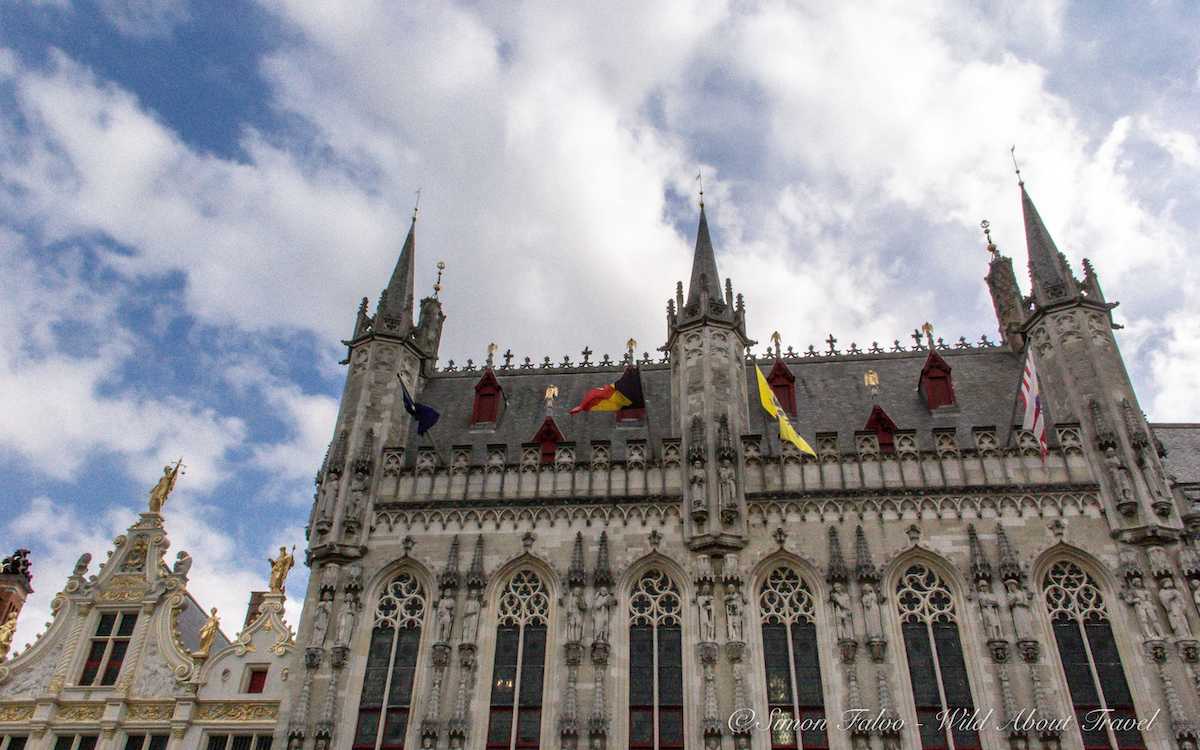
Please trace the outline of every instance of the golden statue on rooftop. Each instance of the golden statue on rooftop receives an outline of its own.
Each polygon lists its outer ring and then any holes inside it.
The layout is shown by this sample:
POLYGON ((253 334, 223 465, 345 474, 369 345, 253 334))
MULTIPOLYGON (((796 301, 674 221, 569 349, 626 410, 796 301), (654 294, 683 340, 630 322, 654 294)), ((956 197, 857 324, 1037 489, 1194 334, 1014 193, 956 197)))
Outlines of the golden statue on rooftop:
POLYGON ((202 626, 199 632, 199 646, 194 655, 199 657, 208 655, 219 631, 219 620, 217 608, 213 607, 210 611, 210 615, 202 626))
POLYGON ((179 475, 183 473, 184 466, 181 458, 173 465, 165 465, 163 471, 163 475, 149 493, 149 512, 157 514, 161 512, 170 494, 174 489, 179 475))
POLYGON ((6 657, 10 649, 15 634, 17 617, 17 612, 11 612, 6 620, 0 625, 0 662, 6 657))
POLYGON ((279 594, 284 592, 285 582, 289 572, 294 565, 294 558, 285 546, 280 546, 279 558, 273 559, 267 558, 271 566, 271 571, 269 577, 269 589, 270 593, 279 594))

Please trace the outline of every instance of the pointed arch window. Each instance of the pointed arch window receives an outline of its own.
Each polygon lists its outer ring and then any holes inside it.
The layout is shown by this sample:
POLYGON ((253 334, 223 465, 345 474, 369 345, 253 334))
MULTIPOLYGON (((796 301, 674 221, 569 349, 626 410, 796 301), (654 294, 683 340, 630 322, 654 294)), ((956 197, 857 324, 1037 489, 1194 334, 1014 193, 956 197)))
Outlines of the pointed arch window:
POLYGON ((545 585, 536 573, 524 569, 513 575, 500 594, 488 728, 485 747, 489 750, 516 750, 520 748, 538 748, 540 741, 549 598, 545 585))
POLYGON ((629 646, 629 750, 672 750, 684 747, 681 611, 681 599, 678 586, 668 575, 659 570, 649 570, 639 579, 631 591, 629 646))
POLYGON ((897 601, 919 730, 922 750, 979 750, 981 741, 972 726, 974 707, 960 639, 954 603, 950 591, 940 576, 922 562, 908 567, 897 585, 897 601))
POLYGON ((811 750, 828 748, 828 740, 824 725, 825 713, 819 655, 814 616, 815 608, 811 590, 794 569, 782 565, 771 571, 761 586, 758 599, 763 641, 763 653, 771 727, 770 750, 811 750))
POLYGON ((1146 747, 1139 731, 1135 728, 1136 714, 1102 594, 1091 577, 1072 561, 1059 561, 1050 568, 1043 581, 1044 599, 1052 624, 1057 647, 1066 678, 1078 728, 1085 750, 1121 750, 1146 747), (1106 710, 1111 721, 1102 723, 1095 720, 1106 710))
POLYGON ((376 608, 374 625, 369 646, 353 746, 354 750, 403 750, 412 708, 413 685, 420 649, 421 631, 426 609, 426 594, 419 582, 410 573, 401 573, 387 586, 376 608))

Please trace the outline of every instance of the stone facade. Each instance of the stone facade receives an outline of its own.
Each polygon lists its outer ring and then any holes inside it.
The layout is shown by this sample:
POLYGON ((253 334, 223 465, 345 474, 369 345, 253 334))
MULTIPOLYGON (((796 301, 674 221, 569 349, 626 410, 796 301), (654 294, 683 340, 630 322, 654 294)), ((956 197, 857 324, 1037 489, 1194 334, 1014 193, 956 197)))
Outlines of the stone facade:
POLYGON ((559 747, 852 748, 1080 748, 1084 745, 1195 748, 1200 691, 1196 626, 1200 562, 1195 546, 1200 428, 1146 424, 1113 336, 1110 312, 1090 263, 1077 282, 1022 187, 1033 294, 1022 298, 1010 260, 993 251, 987 278, 1000 326, 1000 342, 949 345, 916 331, 915 345, 817 350, 752 355, 743 298, 721 281, 702 208, 690 288, 676 288, 660 360, 630 348, 626 358, 517 364, 490 351, 484 366, 435 366, 443 316, 437 296, 423 300, 413 322, 415 223, 374 318, 363 302, 348 349, 348 376, 333 441, 320 473, 309 529, 310 582, 298 640, 307 646, 305 680, 288 683, 296 709, 276 736, 290 749, 559 747), (793 423, 814 438, 815 458, 783 442, 759 405, 754 367, 772 371, 772 387, 795 389, 793 423), (645 394, 644 411, 567 415, 587 390, 616 380, 636 366, 645 394), (1050 424, 1044 458, 1036 435, 1021 428, 1017 404, 1027 341, 1033 350, 1050 424), (431 438, 418 436, 403 403, 398 373, 415 400, 442 413, 431 438), (335 644, 313 625, 349 611, 356 626, 348 642, 335 644), (768 727, 773 707, 810 720, 796 737, 768 727), (934 716, 959 709, 959 731, 940 731, 934 716), (1085 718, 1094 707, 1113 711, 1107 726, 1085 718))
POLYGON ((206 649, 202 633, 208 616, 186 589, 192 557, 181 551, 169 567, 164 560, 170 544, 160 514, 149 511, 113 542, 113 549, 94 575, 88 575, 92 555, 82 554, 66 584, 52 604, 54 618, 29 649, 0 664, 0 736, 4 749, 49 750, 56 748, 175 750, 213 747, 223 737, 232 749, 237 737, 260 738, 259 746, 236 744, 237 750, 267 750, 277 724, 290 675, 295 672, 293 632, 282 619, 284 595, 267 594, 248 625, 231 642, 217 630, 206 649))

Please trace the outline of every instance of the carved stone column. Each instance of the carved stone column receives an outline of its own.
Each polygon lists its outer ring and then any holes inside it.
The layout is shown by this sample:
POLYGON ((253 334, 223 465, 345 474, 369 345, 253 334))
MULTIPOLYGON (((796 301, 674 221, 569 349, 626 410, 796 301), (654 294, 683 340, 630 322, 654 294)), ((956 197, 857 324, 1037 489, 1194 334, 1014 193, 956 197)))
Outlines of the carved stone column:
POLYGON ((441 702, 443 682, 450 659, 450 646, 443 642, 434 643, 431 658, 432 676, 429 699, 421 726, 422 747, 435 747, 440 731, 441 702))
POLYGON ((288 750, 298 750, 302 748, 308 732, 308 721, 311 699, 312 685, 315 674, 320 664, 320 651, 306 650, 305 655, 305 673, 298 699, 289 717, 288 730, 288 750))
POLYGON ((559 722, 561 741, 561 747, 565 750, 575 750, 578 746, 579 729, 578 712, 578 692, 577 688, 579 667, 581 663, 583 650, 582 644, 577 641, 566 643, 564 647, 567 670, 562 712, 559 722))

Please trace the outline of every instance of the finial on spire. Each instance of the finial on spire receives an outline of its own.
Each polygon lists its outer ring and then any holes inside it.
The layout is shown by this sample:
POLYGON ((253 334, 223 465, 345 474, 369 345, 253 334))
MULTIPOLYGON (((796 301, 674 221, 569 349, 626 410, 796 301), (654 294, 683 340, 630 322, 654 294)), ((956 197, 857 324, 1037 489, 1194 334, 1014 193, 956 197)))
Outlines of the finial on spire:
MULTIPOLYGON (((433 286, 434 292, 434 298, 437 299, 443 287, 442 283, 441 283, 443 272, 446 266, 445 261, 438 261, 436 265, 437 273, 437 278, 433 286)), ((415 209, 414 211, 414 222, 415 220, 415 209)))
POLYGON ((987 240, 987 244, 986 248, 991 255, 995 258, 998 253, 997 247, 992 240, 990 233, 990 223, 986 218, 979 223, 987 240))
POLYGON ((1015 173, 1018 178, 1018 184, 1023 187, 1023 180, 1019 166, 1015 157, 1015 144, 1010 147, 1010 153, 1014 166, 1015 173))
POLYGON ((418 188, 415 192, 415 199, 413 211, 412 216, 412 221, 415 223, 419 209, 419 205, 422 189, 418 188))
POLYGON ((771 335, 771 341, 773 342, 776 359, 780 358, 781 348, 781 334, 776 330, 771 335))
POLYGON ((699 204, 702 209, 704 205, 704 195, 702 177, 702 171, 699 169, 697 174, 696 179, 699 185, 699 204))

